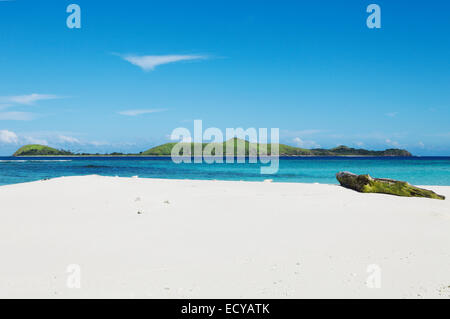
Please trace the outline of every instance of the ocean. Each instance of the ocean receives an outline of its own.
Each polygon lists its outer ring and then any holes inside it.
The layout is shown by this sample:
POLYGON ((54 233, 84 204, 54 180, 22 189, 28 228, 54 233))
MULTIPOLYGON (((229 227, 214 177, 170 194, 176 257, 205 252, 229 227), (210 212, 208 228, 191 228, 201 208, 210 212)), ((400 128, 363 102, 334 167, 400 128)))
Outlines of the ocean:
POLYGON ((275 182, 310 183, 338 184, 334 174, 340 171, 348 171, 358 174, 369 174, 374 177, 381 177, 407 181, 416 185, 429 185, 450 186, 450 157, 410 157, 406 158, 390 157, 300 157, 280 158, 279 169, 278 173, 273 175, 260 175, 260 166, 268 164, 237 164, 174 164, 170 158, 140 157, 59 157, 55 158, 49 157, 18 158, 10 157, 0 157, 0 185, 5 185, 21 183, 66 176, 98 175, 109 176, 174 179, 223 180, 263 181, 269 179, 275 182))

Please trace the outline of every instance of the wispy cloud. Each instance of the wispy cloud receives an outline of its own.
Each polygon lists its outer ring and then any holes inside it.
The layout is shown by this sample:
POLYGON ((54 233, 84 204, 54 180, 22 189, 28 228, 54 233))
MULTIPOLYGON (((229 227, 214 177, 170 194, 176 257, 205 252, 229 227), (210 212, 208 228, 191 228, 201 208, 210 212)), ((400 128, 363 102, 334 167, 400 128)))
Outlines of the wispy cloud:
POLYGON ((392 118, 396 117, 399 113, 397 112, 388 112, 390 113, 386 113, 385 115, 392 118))
POLYGON ((27 95, 10 96, 6 96, 0 97, 0 102, 8 104, 8 103, 24 105, 32 105, 39 101, 44 100, 49 100, 58 99, 63 98, 55 95, 43 94, 38 94, 35 93, 27 95))
POLYGON ((36 118, 36 114, 28 112, 18 111, 12 111, 9 109, 19 107, 33 105, 40 101, 49 100, 60 99, 65 98, 60 96, 49 94, 40 94, 34 93, 26 95, 4 96, 0 96, 0 120, 23 121, 28 121, 32 120, 36 118))
POLYGON ((62 135, 59 135, 58 138, 59 142, 63 143, 74 144, 81 144, 80 140, 74 137, 62 135))
POLYGON ((31 136, 24 136, 23 139, 25 143, 30 144, 36 144, 45 145, 49 145, 48 141, 44 139, 35 138, 31 136))
POLYGON ((401 147, 401 144, 396 141, 394 141, 390 139, 387 139, 385 140, 386 144, 387 144, 392 147, 401 147))
POLYGON ((156 113, 167 111, 167 109, 137 109, 133 110, 127 110, 118 112, 118 114, 126 116, 137 116, 145 114, 156 113))
POLYGON ((7 130, 0 130, 0 145, 19 145, 33 144, 48 145, 60 149, 69 149, 75 152, 80 152, 83 150, 93 150, 97 153, 99 147, 131 147, 135 143, 115 143, 83 140, 73 136, 80 135, 80 133, 68 132, 47 131, 39 132, 26 132, 18 133, 7 130))
POLYGON ((0 112, 0 120, 4 120, 21 121, 30 121, 34 119, 35 118, 35 114, 28 112, 14 112, 10 111, 12 112, 0 112))
POLYGON ((297 137, 293 139, 293 141, 298 147, 305 148, 320 148, 321 146, 317 143, 315 141, 311 141, 303 140, 299 137, 297 137))
POLYGON ((18 144, 33 144, 52 145, 55 147, 66 147, 75 146, 93 145, 97 146, 101 145, 105 145, 108 143, 104 143, 85 141, 81 140, 77 137, 74 137, 74 135, 80 135, 79 133, 67 132, 62 132, 45 131, 41 132, 38 132, 14 133, 17 138, 16 140, 18 144))
POLYGON ((154 55, 145 56, 129 55, 120 55, 123 59, 139 67, 145 71, 150 71, 154 70, 156 66, 172 63, 184 61, 203 60, 209 58, 204 55, 162 55, 158 56, 154 55))
POLYGON ((0 130, 0 143, 5 144, 17 144, 19 139, 16 133, 6 130, 0 130))

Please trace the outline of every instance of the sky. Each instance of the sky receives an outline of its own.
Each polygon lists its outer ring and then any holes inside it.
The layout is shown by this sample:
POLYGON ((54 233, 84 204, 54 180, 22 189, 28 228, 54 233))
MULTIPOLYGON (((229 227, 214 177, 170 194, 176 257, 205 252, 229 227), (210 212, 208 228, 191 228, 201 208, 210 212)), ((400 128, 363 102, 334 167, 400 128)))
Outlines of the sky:
POLYGON ((10 155, 23 144, 38 143, 79 152, 138 152, 169 141, 171 132, 180 126, 193 130, 193 120, 203 120, 203 128, 279 128, 281 143, 308 148, 329 148, 341 145, 371 149, 404 148, 416 155, 450 155, 450 2, 441 0, 411 1, 348 0, 344 1, 268 1, 226 0, 188 1, 20 0, 0 1, 0 155, 10 155), (367 5, 377 3, 381 9, 381 29, 367 28, 367 5), (73 3, 81 7, 81 28, 68 29, 66 8, 73 3))

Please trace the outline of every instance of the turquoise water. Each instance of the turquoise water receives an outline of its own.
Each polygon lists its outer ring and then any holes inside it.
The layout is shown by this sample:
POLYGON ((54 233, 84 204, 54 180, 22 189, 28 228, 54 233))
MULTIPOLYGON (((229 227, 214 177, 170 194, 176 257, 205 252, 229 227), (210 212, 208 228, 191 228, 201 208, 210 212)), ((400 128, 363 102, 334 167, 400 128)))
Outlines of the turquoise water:
POLYGON ((340 171, 349 171, 359 174, 368 173, 375 177, 383 177, 404 180, 417 185, 443 185, 450 186, 450 157, 375 158, 341 157, 295 158, 280 158, 279 171, 274 175, 260 175, 260 164, 178 164, 173 163, 170 158, 125 157, 107 158, 24 158, 0 157, 0 185, 14 184, 64 176, 96 175, 129 177, 136 176, 147 178, 219 180, 231 180, 262 181, 270 178, 275 182, 292 182, 337 184, 335 174, 340 171))

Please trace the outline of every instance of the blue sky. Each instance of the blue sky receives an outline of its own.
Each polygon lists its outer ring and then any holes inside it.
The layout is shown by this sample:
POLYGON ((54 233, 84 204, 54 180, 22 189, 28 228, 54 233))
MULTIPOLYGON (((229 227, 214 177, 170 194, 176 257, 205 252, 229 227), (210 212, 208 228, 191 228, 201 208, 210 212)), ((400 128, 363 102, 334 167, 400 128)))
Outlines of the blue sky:
POLYGON ((136 152, 166 142, 172 130, 178 127, 192 128, 193 120, 202 119, 204 127, 280 128, 281 142, 306 147, 332 147, 342 144, 373 149, 396 147, 405 148, 418 155, 450 155, 450 4, 446 1, 363 1, 359 0, 339 1, 190 1, 17 0, 0 2, 0 155, 9 155, 22 144, 43 143, 76 151, 113 151, 136 152), (368 29, 366 8, 371 2, 381 6, 382 29, 368 29), (74 2, 81 7, 82 29, 68 29, 66 7, 74 2))

